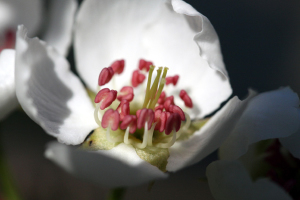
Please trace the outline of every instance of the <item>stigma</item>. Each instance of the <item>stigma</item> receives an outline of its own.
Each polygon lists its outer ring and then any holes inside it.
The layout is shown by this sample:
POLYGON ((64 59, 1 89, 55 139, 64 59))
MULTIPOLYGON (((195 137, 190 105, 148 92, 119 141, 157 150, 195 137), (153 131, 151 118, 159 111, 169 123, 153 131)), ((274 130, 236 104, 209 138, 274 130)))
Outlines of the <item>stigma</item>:
POLYGON ((186 91, 182 89, 178 95, 178 99, 184 102, 185 108, 179 107, 176 103, 173 95, 168 96, 167 91, 163 91, 168 87, 178 87, 179 75, 167 76, 169 68, 165 67, 161 67, 155 68, 152 62, 141 59, 136 70, 132 71, 131 85, 125 85, 118 91, 107 88, 100 89, 106 84, 123 72, 125 64, 125 60, 118 60, 113 62, 111 66, 102 69, 99 75, 98 82, 98 87, 99 91, 94 99, 95 105, 94 118, 99 127, 106 129, 106 141, 113 143, 124 143, 135 147, 141 149, 151 146, 159 148, 170 148, 176 141, 180 137, 181 133, 187 130, 191 123, 190 117, 185 111, 193 107, 192 100, 186 91), (116 137, 111 137, 111 133, 116 131, 120 134, 116 137), (135 91, 145 91, 141 94, 134 94, 135 91), (156 77, 153 75, 156 69, 156 77), (135 96, 141 97, 143 98, 134 98, 135 96), (140 87, 142 89, 135 90, 140 87))

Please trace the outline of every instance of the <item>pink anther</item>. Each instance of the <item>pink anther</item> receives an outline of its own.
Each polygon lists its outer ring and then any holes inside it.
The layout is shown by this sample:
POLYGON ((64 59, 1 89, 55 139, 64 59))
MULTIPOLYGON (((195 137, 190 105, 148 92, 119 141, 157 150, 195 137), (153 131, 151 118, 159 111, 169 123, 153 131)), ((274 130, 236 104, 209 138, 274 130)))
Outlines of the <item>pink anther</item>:
POLYGON ((125 62, 122 58, 122 60, 118 60, 112 63, 110 67, 112 67, 112 68, 114 72, 114 73, 119 74, 121 74, 123 72, 125 64, 125 62))
POLYGON ((164 104, 166 97, 166 93, 163 91, 160 96, 157 102, 159 104, 164 104))
POLYGON ((179 95, 180 97, 184 102, 186 107, 192 108, 193 107, 193 103, 191 99, 185 90, 181 90, 179 95))
POLYGON ((175 129, 176 133, 180 128, 181 124, 181 120, 179 114, 177 113, 171 113, 170 118, 169 116, 166 122, 165 133, 167 135, 168 135, 175 129))
POLYGON ((178 81, 179 77, 178 75, 174 75, 176 76, 171 77, 173 76, 169 77, 166 77, 166 85, 168 85, 172 83, 175 87, 176 86, 178 81))
POLYGON ((120 128, 122 129, 126 129, 129 125, 129 133, 134 133, 136 131, 137 127, 137 117, 134 115, 126 115, 123 120, 121 124, 120 123, 120 128))
POLYGON ((167 115, 166 112, 160 111, 162 110, 158 110, 156 111, 155 112, 155 120, 153 121, 157 122, 156 127, 155 125, 155 130, 160 130, 158 131, 163 132, 165 128, 167 119, 167 115))
POLYGON ((174 105, 170 105, 169 107, 169 111, 172 113, 176 113, 179 114, 180 117, 182 121, 185 121, 185 115, 181 108, 178 106, 174 105))
POLYGON ((144 127, 146 122, 148 123, 148 131, 151 128, 152 124, 152 123, 154 120, 154 111, 152 109, 148 109, 144 108, 143 110, 142 108, 139 114, 137 122, 137 126, 139 129, 144 127))
POLYGON ((129 86, 124 86, 120 91, 117 97, 118 100, 120 101, 125 100, 129 101, 129 102, 133 100, 134 97, 133 88, 129 86))
POLYGON ((136 111, 136 115, 138 118, 140 114, 142 109, 140 109, 136 111))
POLYGON ((116 110, 119 112, 120 116, 120 121, 122 121, 126 115, 129 115, 130 111, 129 102, 126 100, 122 100, 116 110))
POLYGON ((136 87, 142 83, 143 83, 143 82, 145 79, 146 78, 144 74, 140 73, 139 70, 135 70, 133 73, 132 77, 132 81, 130 82, 132 82, 132 86, 135 87, 136 87))
POLYGON ((100 103, 101 105, 100 104, 100 109, 103 110, 112 104, 112 102, 116 99, 117 93, 117 91, 115 90, 110 90, 107 88, 103 88, 105 89, 100 90, 97 94, 94 101, 96 103, 100 103))
POLYGON ((102 118, 101 125, 104 128, 110 127, 113 131, 117 130, 119 125, 120 119, 119 120, 119 115, 118 111, 114 111, 113 109, 108 109, 105 113, 102 118))
POLYGON ((98 81, 98 85, 101 86, 102 86, 109 82, 112 78, 114 74, 114 71, 112 67, 106 67, 108 68, 103 68, 99 75, 98 81))
POLYGON ((145 60, 144 59, 140 59, 139 64, 139 69, 142 70, 144 69, 148 72, 150 68, 151 65, 153 65, 153 63, 145 60))
POLYGON ((164 107, 166 111, 169 111, 169 107, 170 105, 174 105, 174 96, 171 96, 167 97, 164 103, 164 107))
POLYGON ((156 106, 154 110, 156 111, 157 110, 161 110, 161 112, 164 108, 164 106, 162 105, 158 105, 160 106, 156 106))

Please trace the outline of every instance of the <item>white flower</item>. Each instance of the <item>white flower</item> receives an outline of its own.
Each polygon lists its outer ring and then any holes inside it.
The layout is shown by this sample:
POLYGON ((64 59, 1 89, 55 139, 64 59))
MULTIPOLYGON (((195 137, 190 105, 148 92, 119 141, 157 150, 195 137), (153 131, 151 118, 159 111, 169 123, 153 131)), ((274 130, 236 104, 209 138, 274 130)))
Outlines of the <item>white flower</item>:
MULTIPOLYGON (((251 199, 292 199, 281 187, 270 180, 266 178, 262 179, 261 178, 252 183, 249 173, 239 161, 242 161, 245 166, 250 169, 251 174, 263 169, 267 162, 263 161, 270 152, 258 153, 256 146, 251 146, 248 152, 249 146, 262 140, 278 138, 283 146, 290 150, 295 157, 299 158, 299 129, 300 125, 299 110, 299 97, 289 88, 283 88, 278 90, 262 93, 252 98, 247 104, 245 109, 238 120, 233 126, 228 137, 221 146, 219 150, 221 161, 216 161, 210 164, 207 168, 207 176, 211 191, 216 200, 235 199, 240 200, 251 199)), ((277 160, 279 155, 276 154, 277 160)), ((271 168, 275 167, 271 165, 271 168)))
MULTIPOLYGON (((122 74, 115 79, 116 88, 126 85, 136 64, 141 57, 152 61, 157 65, 170 67, 170 73, 179 74, 181 87, 187 90, 195 105, 192 109, 186 111, 193 119, 202 118, 218 108, 222 102, 228 98, 231 93, 231 89, 220 50, 218 37, 208 19, 182 0, 164 1, 157 0, 151 1, 134 0, 112 1, 87 0, 83 2, 77 17, 75 32, 75 46, 77 66, 79 74, 91 91, 97 92, 97 83, 98 75, 102 68, 109 66, 115 60, 124 58, 126 62, 126 68, 122 74)), ((49 144, 45 155, 71 173, 99 184, 112 187, 125 186, 132 186, 156 179, 166 178, 167 175, 138 156, 133 146, 122 143, 109 150, 83 151, 64 144, 76 145, 82 143, 88 134, 97 127, 93 114, 95 108, 92 103, 79 79, 70 71, 68 62, 55 50, 36 38, 32 39, 27 38, 25 28, 20 26, 17 34, 16 59, 16 86, 17 96, 25 112, 49 134, 57 138, 62 144, 56 142, 49 144)), ((174 145, 168 148, 169 156, 167 160, 166 171, 174 172, 199 161, 219 147, 231 131, 246 107, 248 100, 242 102, 235 96, 203 126, 186 140, 176 141, 174 145)), ((109 82, 108 86, 114 85, 109 82)), ((160 152, 157 147, 156 152, 160 152)))
POLYGON ((18 106, 15 94, 14 75, 14 54, 11 50, 10 53, 2 53, 3 49, 13 49, 15 44, 15 33, 18 25, 23 24, 30 29, 30 35, 34 35, 43 28, 45 28, 44 37, 45 41, 55 47, 61 54, 66 55, 71 42, 71 35, 74 16, 77 6, 76 0, 66 0, 62 1, 58 0, 51 0, 49 3, 50 8, 47 16, 43 8, 45 2, 40 0, 0 0, 0 51, 1 55, 0 72, 0 119, 4 118, 9 113, 18 106), (47 21, 42 18, 46 16, 47 21), (46 23, 47 23, 47 26, 41 26, 46 23))

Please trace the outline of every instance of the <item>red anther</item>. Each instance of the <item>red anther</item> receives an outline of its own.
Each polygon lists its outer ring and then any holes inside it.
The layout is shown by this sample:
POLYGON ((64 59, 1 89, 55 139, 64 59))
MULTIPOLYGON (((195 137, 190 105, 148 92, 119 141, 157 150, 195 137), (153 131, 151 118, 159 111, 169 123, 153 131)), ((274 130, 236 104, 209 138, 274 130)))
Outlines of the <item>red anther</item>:
POLYGON ((130 133, 134 133, 136 131, 137 127, 137 117, 134 115, 126 115, 123 120, 121 124, 120 123, 120 127, 121 129, 125 129, 129 126, 130 127, 129 130, 130 133))
POLYGON ((146 77, 145 76, 145 75, 140 73, 139 70, 135 70, 133 73, 132 78, 132 86, 135 87, 136 87, 144 81, 146 77))
POLYGON ((181 90, 179 95, 180 97, 184 102, 186 107, 192 108, 193 107, 193 103, 191 99, 185 90, 181 90))
POLYGON ((136 115, 138 118, 140 114, 142 109, 140 109, 136 111, 136 115))
POLYGON ((148 131, 151 127, 152 125, 152 123, 154 120, 154 111, 152 109, 148 109, 144 108, 143 110, 142 108, 139 114, 137 122, 137 126, 139 129, 144 127, 145 123, 148 122, 148 131))
POLYGON ((163 91, 160 96, 157 102, 159 104, 164 104, 166 97, 166 93, 163 91))
POLYGON ((162 105, 158 105, 160 106, 156 106, 154 110, 156 111, 157 110, 161 110, 161 112, 164 108, 164 106, 162 105))
POLYGON ((112 78, 114 74, 114 69, 113 71, 112 67, 107 67, 109 68, 103 68, 99 75, 98 81, 98 85, 101 86, 102 86, 109 82, 112 78))
POLYGON ((169 118, 171 114, 170 112, 165 111, 165 112, 167 116, 167 118, 169 118))
POLYGON ((102 110, 106 108, 111 105, 114 100, 115 100, 117 95, 117 91, 115 90, 110 90, 107 88, 103 88, 105 89, 100 90, 97 94, 94 101, 96 103, 100 103, 101 105, 100 104, 100 109, 102 110))
POLYGON ((166 77, 166 85, 168 85, 172 83, 175 87, 178 81, 179 77, 180 76, 176 75, 172 77, 166 77))
POLYGON ((153 65, 153 63, 145 60, 144 59, 140 59, 139 64, 139 69, 142 70, 144 69, 148 72, 150 68, 151 65, 153 65))
POLYGON ((181 108, 178 106, 174 105, 170 105, 169 107, 169 111, 172 113, 176 113, 179 114, 180 117, 182 121, 185 121, 185 115, 181 108))
POLYGON ((153 121, 157 122, 156 127, 155 125, 155 130, 160 130, 158 131, 163 132, 165 128, 167 119, 167 115, 166 112, 162 112, 161 110, 157 110, 156 112, 155 110, 155 120, 153 121))
POLYGON ((114 131, 118 129, 119 123, 120 122, 119 115, 118 111, 114 111, 113 109, 108 109, 105 113, 102 118, 101 125, 104 128, 108 128, 106 127, 110 126, 110 128, 114 131))
POLYGON ((120 104, 119 105, 116 110, 119 112, 120 116, 120 121, 122 121, 126 115, 129 115, 130 111, 129 102, 126 100, 122 100, 120 104))
POLYGON ((124 86, 120 91, 118 96, 117 97, 118 100, 120 101, 125 100, 129 101, 129 102, 133 100, 134 97, 133 88, 129 86, 124 86))
POLYGON ((114 73, 119 74, 121 74, 123 72, 125 64, 125 62, 122 58, 122 60, 118 60, 112 63, 110 67, 112 67, 112 68, 114 72, 114 73))
POLYGON ((174 96, 170 96, 168 97, 167 97, 164 103, 164 108, 167 110, 165 111, 169 111, 169 107, 170 105, 174 105, 174 96))
POLYGON ((170 118, 169 116, 166 122, 165 133, 167 135, 169 135, 173 130, 174 128, 176 132, 180 129, 181 124, 181 120, 179 114, 177 113, 171 113, 170 118))
POLYGON ((16 36, 15 31, 14 31, 10 29, 6 30, 4 38, 4 42, 0 47, 0 52, 4 49, 10 49, 14 48, 16 39, 16 36))

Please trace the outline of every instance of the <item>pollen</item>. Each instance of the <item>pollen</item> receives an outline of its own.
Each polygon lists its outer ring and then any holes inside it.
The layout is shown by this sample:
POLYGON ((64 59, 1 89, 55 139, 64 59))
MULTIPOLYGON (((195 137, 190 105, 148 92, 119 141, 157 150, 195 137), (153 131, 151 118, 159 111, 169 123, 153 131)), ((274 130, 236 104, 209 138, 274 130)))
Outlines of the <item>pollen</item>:
MULTIPOLYGON (((155 74, 155 67, 152 62, 141 59, 138 64, 137 69, 132 72, 131 85, 124 85, 120 91, 112 90, 108 88, 100 89, 96 96, 94 101, 96 104, 94 115, 95 120, 101 128, 106 129, 106 138, 108 142, 115 143, 122 143, 129 144, 139 149, 143 149, 147 147, 168 148, 172 146, 180 136, 182 132, 187 130, 191 123, 189 115, 183 111, 194 107, 190 97, 184 89, 178 90, 180 94, 168 96, 167 91, 164 91, 166 85, 171 84, 175 87, 178 87, 179 75, 166 77, 170 68, 164 67, 158 67, 155 74), (186 108, 182 108, 176 105, 176 100, 179 96, 184 102, 186 108), (111 133, 118 132, 118 137, 111 137, 111 133)), ((125 60, 116 60, 111 66, 102 69, 99 75, 98 84, 99 88, 105 85, 113 79, 118 79, 113 75, 122 73, 125 66, 125 60)))

